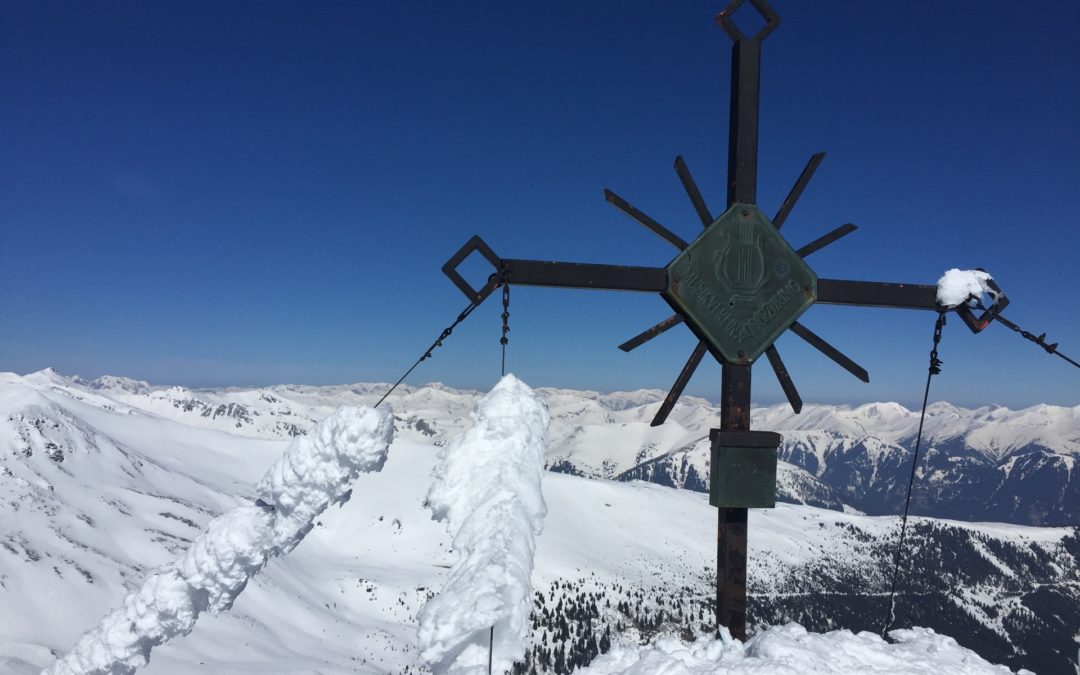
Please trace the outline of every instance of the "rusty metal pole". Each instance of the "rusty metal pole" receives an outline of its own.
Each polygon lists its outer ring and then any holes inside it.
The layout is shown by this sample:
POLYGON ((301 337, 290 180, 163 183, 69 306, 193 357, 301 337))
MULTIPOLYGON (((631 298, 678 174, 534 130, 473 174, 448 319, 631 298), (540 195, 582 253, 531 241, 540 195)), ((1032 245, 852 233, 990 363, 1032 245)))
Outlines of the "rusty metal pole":
MULTIPOLYGON (((746 571, 748 530, 747 525, 748 508, 718 508, 717 561, 717 627, 726 626, 735 639, 746 640, 746 571)), ((750 396, 751 374, 750 366, 735 365, 725 363, 722 367, 721 431, 747 431, 750 425, 750 396)))
MULTIPOLYGON (((727 206, 737 203, 756 204, 757 167, 761 36, 748 37, 733 29, 723 13, 716 19, 733 39, 729 125, 727 206)), ((747 508, 718 508, 716 627, 726 626, 735 639, 746 640, 746 608, 747 508)), ((750 427, 751 366, 723 363, 722 368, 721 399, 721 431, 748 431, 750 427)), ((726 12, 733 12, 740 3, 733 3, 726 12)))

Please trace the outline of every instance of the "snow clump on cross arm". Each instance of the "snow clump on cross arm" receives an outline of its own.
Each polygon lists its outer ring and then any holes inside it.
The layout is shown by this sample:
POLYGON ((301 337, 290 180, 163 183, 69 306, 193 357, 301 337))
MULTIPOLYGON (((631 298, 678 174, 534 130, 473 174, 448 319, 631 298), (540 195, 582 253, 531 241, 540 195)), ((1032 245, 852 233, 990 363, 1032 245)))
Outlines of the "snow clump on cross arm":
POLYGON ((936 299, 939 304, 950 309, 974 299, 979 299, 986 293, 996 300, 998 293, 988 284, 992 278, 990 274, 982 270, 962 270, 954 268, 946 271, 937 284, 937 290, 936 299))

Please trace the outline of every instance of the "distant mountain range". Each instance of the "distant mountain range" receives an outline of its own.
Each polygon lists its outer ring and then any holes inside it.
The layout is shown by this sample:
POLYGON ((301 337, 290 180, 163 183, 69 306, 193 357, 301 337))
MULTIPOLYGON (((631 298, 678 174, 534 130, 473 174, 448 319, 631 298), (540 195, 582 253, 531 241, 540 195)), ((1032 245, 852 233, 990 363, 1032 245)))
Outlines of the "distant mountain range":
MULTIPOLYGON (((1080 525, 1080 473, 1074 471, 1080 451, 1080 408, 1039 405, 1016 411, 998 406, 964 409, 940 401, 928 407, 920 466, 913 495, 912 513, 944 518, 1040 525, 1080 525)), ((797 416, 785 405, 753 408, 752 427, 782 432, 777 499, 837 510, 853 510, 877 516, 902 512, 919 414, 895 403, 873 403, 855 407, 808 405, 797 416)), ((553 421, 547 464, 552 471, 620 480, 638 479, 697 491, 708 491, 709 428, 719 427, 719 408, 702 399, 684 396, 665 425, 655 429, 648 425, 665 393, 657 389, 610 393, 540 388, 552 409, 553 421)), ((318 419, 342 403, 374 403, 390 386, 382 383, 319 387, 285 385, 253 389, 192 390, 109 376, 87 381, 44 371, 27 377, 56 380, 55 386, 76 396, 97 393, 119 403, 185 423, 256 438, 287 438, 305 432, 318 419)), ((434 384, 400 388, 388 402, 399 410, 398 426, 409 435, 441 443, 460 429, 478 393, 434 384)))
MULTIPOLYGON (((944 402, 928 406, 922 449, 912 500, 912 513, 950 519, 1000 521, 1035 525, 1074 525, 1080 523, 1080 474, 1074 472, 1080 450, 1080 406, 1070 408, 1041 405, 1017 411, 997 406, 968 410, 944 402)), ((807 406, 799 417, 782 405, 757 410, 752 415, 752 426, 782 433, 778 494, 779 500, 836 509, 848 507, 876 516, 902 512, 918 425, 918 414, 894 403, 862 405, 855 408, 832 406, 807 406)), ((707 492, 709 445, 705 430, 698 426, 699 438, 624 471, 619 478, 635 478, 707 492)))
MULTIPOLYGON (((387 385, 191 390, 110 377, 87 382, 45 370, 25 376, 0 374, 0 632, 0 673, 36 673, 138 584, 148 570, 177 556, 212 516, 252 498, 254 482, 291 439, 341 403, 374 403, 387 385)), ((647 426, 663 393, 652 391, 609 394, 543 389, 553 415, 548 462, 552 468, 585 476, 547 474, 544 487, 549 513, 537 550, 532 643, 523 672, 563 673, 588 661, 612 639, 639 639, 667 629, 689 634, 712 628, 716 514, 700 493, 627 480, 636 476, 684 487, 704 486, 704 436, 719 412, 702 400, 685 400, 663 428, 647 426)), ((206 618, 191 635, 156 652, 146 674, 181 673, 208 667, 217 672, 417 672, 414 614, 443 580, 450 557, 448 534, 422 506, 437 448, 466 424, 477 393, 431 385, 403 388, 392 397, 398 434, 384 471, 357 480, 352 501, 325 514, 307 541, 255 579, 228 616, 206 618)), ((756 427, 786 428, 779 488, 786 500, 819 503, 832 511, 797 504, 750 512, 749 619, 752 629, 796 620, 811 629, 881 630, 899 519, 860 515, 868 503, 892 494, 881 472, 901 473, 914 414, 890 403, 850 408, 811 407, 798 419, 779 408, 761 408, 754 417, 756 427)), ((1071 672, 1076 662, 1075 631, 1080 622, 1080 529, 916 519, 912 522, 897 606, 897 625, 925 625, 952 636, 992 661, 1049 673, 1071 672)), ((960 410, 940 404, 934 408, 931 445, 945 456, 947 442, 962 442, 968 462, 1012 467, 1007 475, 1025 485, 1039 474, 1016 475, 1034 455, 1074 460, 1076 408, 960 410), (1000 426, 1000 436, 987 436, 978 420, 1000 426)), ((978 481, 952 481, 953 489, 974 490, 978 481)))

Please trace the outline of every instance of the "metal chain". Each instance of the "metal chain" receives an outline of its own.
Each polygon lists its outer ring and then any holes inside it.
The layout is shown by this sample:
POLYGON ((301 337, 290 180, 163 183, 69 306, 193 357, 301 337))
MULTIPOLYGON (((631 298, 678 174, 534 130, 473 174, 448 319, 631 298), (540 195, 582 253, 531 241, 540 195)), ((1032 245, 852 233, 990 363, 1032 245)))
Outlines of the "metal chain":
MULTIPOLYGON (((1016 324, 1007 319, 1002 315, 992 312, 993 319, 999 322, 1006 327, 1043 348, 1047 353, 1056 355, 1073 365, 1080 368, 1080 363, 1068 357, 1057 350, 1058 343, 1047 343, 1045 340, 1046 334, 1045 332, 1037 336, 1030 332, 1022 329, 1016 324)), ((975 304, 981 309, 985 310, 980 301, 975 304)))
POLYGON ((896 551, 887 613, 881 634, 884 639, 889 629, 895 620, 895 596, 899 574, 913 485, 916 474, 928 399, 931 377, 940 374, 943 363, 938 356, 938 347, 941 341, 943 328, 946 322, 946 315, 943 311, 939 313, 934 330, 933 345, 930 354, 930 360, 915 448, 913 458, 899 538, 896 551))
POLYGON ((508 336, 509 330, 510 282, 509 275, 509 271, 504 263, 500 268, 498 274, 498 286, 502 286, 502 306, 503 310, 501 315, 502 327, 502 331, 500 341, 502 356, 501 375, 505 377, 506 371, 506 348, 509 340, 508 336))
POLYGON ((502 348, 502 362, 501 373, 504 377, 506 373, 506 349, 508 342, 509 325, 510 287, 503 276, 502 285, 502 299, 503 311, 501 315, 502 323, 502 334, 500 339, 500 343, 502 348))
POLYGON ((454 328, 466 319, 478 305, 477 301, 471 303, 461 312, 453 323, 442 331, 440 335, 424 353, 397 381, 382 397, 375 405, 376 408, 383 403, 386 399, 420 363, 431 357, 433 350, 442 346, 444 340, 452 334, 454 328))
POLYGON ((945 313, 940 313, 935 325, 932 349, 930 353, 930 359, 929 372, 931 376, 940 374, 943 363, 938 357, 938 347, 941 340, 943 328, 946 322, 945 313))

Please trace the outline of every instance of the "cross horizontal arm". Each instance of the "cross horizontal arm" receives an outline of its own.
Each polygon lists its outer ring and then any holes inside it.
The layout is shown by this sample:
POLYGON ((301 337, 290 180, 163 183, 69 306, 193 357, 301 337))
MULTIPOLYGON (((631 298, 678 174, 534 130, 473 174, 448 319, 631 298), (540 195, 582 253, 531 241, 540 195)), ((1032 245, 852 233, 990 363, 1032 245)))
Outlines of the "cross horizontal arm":
POLYGON ((661 292, 667 290, 667 271, 663 268, 541 261, 513 259, 503 259, 504 270, 511 285, 537 286, 608 290, 618 290, 648 292, 661 292))
POLYGON ((477 306, 495 289, 504 283, 514 285, 652 292, 662 292, 667 290, 667 272, 664 268, 510 259, 502 259, 478 236, 474 236, 444 264, 442 270, 461 291, 477 306), (493 272, 481 289, 473 288, 456 269, 466 258, 477 252, 492 266, 493 272))
POLYGON ((937 287, 933 285, 906 284, 841 280, 819 278, 817 288, 817 303, 829 304, 916 309, 942 311, 936 300, 937 287))

